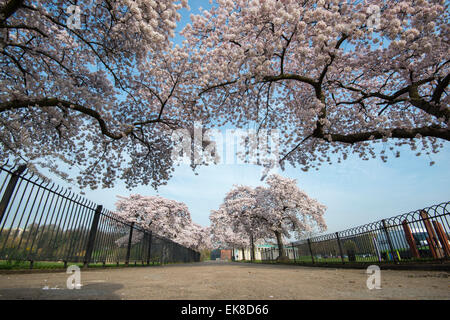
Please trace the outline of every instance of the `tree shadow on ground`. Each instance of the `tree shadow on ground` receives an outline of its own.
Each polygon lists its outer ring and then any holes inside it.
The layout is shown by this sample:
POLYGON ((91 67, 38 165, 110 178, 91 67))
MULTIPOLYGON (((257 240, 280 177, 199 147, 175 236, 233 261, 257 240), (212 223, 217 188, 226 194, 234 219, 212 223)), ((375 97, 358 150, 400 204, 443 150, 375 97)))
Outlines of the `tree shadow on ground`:
POLYGON ((84 285, 79 289, 71 289, 54 287, 34 288, 27 288, 25 287, 0 289, 0 300, 119 300, 122 298, 115 292, 124 287, 123 285, 114 283, 96 283, 84 285))

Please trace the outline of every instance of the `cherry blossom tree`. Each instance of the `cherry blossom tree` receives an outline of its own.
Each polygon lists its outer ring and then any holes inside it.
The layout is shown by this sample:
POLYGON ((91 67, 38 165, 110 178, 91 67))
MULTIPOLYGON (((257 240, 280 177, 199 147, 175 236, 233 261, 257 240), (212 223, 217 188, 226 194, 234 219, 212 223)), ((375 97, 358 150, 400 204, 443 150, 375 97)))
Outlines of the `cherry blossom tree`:
POLYGON ((355 153, 365 160, 376 157, 378 153, 383 161, 387 160, 386 146, 398 157, 400 146, 408 145, 420 155, 438 152, 444 142, 450 140, 449 76, 449 3, 444 0, 369 0, 363 1, 315 0, 311 1, 283 0, 218 0, 213 8, 191 18, 192 22, 182 31, 195 55, 201 57, 197 83, 200 87, 201 108, 215 117, 219 124, 232 124, 238 127, 253 125, 258 129, 278 129, 282 131, 280 165, 284 165, 286 161, 305 170, 318 167, 324 162, 332 162, 332 154, 337 154, 337 162, 347 158, 348 153, 355 153), (385 148, 377 148, 377 143, 382 143, 385 148))
POLYGON ((283 241, 283 236, 288 237, 294 234, 299 238, 314 231, 321 232, 326 230, 326 224, 323 216, 327 207, 311 198, 303 191, 298 188, 296 180, 283 177, 276 174, 271 174, 267 179, 268 187, 260 187, 256 188, 258 208, 255 213, 266 225, 274 234, 279 248, 279 259, 287 259, 284 248, 283 241))
POLYGON ((248 236, 241 226, 237 224, 233 221, 232 216, 228 214, 226 209, 222 206, 217 210, 212 210, 210 216, 210 227, 211 235, 212 247, 217 249, 220 248, 240 248, 243 254, 243 258, 245 261, 245 253, 244 249, 250 246, 250 241, 248 236))
POLYGON ((175 238, 176 242, 184 246, 192 249, 198 251, 211 249, 213 247, 212 242, 211 235, 211 231, 210 227, 204 227, 193 222, 184 227, 181 233, 175 238))
POLYGON ((174 200, 168 199, 158 196, 144 196, 136 194, 129 197, 118 196, 119 199, 116 203, 116 214, 127 221, 146 230, 150 230, 154 232, 158 235, 169 239, 175 241, 185 228, 189 227, 192 222, 188 208, 185 204, 174 200))
POLYGON ((251 259, 255 260, 255 243, 259 240, 270 236, 269 231, 267 228, 267 224, 263 223, 257 214, 258 203, 257 200, 257 193, 252 187, 235 185, 226 195, 222 207, 228 216, 233 232, 240 234, 245 234, 249 239, 251 251, 251 259))
MULTIPOLYGON (((131 187, 141 184, 150 184, 155 188, 169 180, 173 168, 171 131, 178 128, 190 128, 196 119, 208 125, 255 126, 259 129, 279 129, 283 132, 280 164, 288 162, 305 170, 331 160, 334 152, 340 162, 351 151, 366 159, 377 156, 377 142, 388 143, 393 154, 399 156, 399 146, 407 144, 419 154, 437 152, 445 141, 450 140, 448 94, 449 75, 448 4, 445 0, 363 1, 314 0, 310 1, 282 0, 217 0, 217 6, 194 17, 183 33, 187 41, 181 49, 171 43, 181 7, 187 7, 187 0, 81 0, 74 3, 50 0, 0 0, 0 161, 10 160, 26 162, 32 171, 44 167, 70 181, 69 170, 77 171, 80 187, 112 187, 116 179, 123 179, 131 187)), ((387 155, 384 147, 380 155, 385 162, 387 155)))
POLYGON ((10 160, 26 162, 31 170, 48 169, 70 181, 67 170, 77 170, 79 186, 95 188, 100 184, 111 188, 117 178, 124 179, 130 188, 139 184, 151 184, 154 188, 169 180, 173 164, 170 156, 171 142, 170 135, 173 129, 190 125, 194 113, 190 87, 192 84, 187 52, 171 43, 181 7, 187 7, 187 1, 161 0, 83 0, 74 2, 47 0, 0 0, 0 87, 0 161, 10 160))
MULTIPOLYGON (((197 224, 192 221, 188 208, 184 203, 158 196, 144 196, 136 194, 129 197, 119 196, 119 200, 116 203, 116 214, 121 218, 147 231, 151 231, 155 234, 169 239, 181 245, 197 251, 212 248, 210 227, 204 227, 197 224)), ((143 233, 133 233, 132 243, 137 243, 143 239, 143 233)), ((128 240, 128 235, 116 241, 118 245, 125 245, 128 240)))
POLYGON ((217 211, 213 210, 210 216, 213 241, 217 247, 237 247, 244 248, 250 246, 252 254, 254 260, 254 246, 256 242, 276 238, 279 250, 279 259, 286 259, 283 241, 283 237, 289 238, 293 236, 301 237, 312 232, 321 232, 326 230, 326 224, 323 218, 326 208, 323 204, 311 198, 303 191, 298 188, 296 180, 283 177, 274 173, 267 178, 267 187, 259 186, 255 188, 247 186, 234 186, 226 195, 223 203, 217 211))

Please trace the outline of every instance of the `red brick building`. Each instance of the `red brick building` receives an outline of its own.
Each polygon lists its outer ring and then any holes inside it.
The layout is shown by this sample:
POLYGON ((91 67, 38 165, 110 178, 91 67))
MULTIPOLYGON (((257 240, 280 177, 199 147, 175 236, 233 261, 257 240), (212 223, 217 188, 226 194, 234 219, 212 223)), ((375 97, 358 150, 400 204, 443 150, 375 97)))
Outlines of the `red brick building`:
POLYGON ((228 249, 224 249, 220 250, 220 259, 223 260, 231 260, 231 258, 232 250, 228 249))

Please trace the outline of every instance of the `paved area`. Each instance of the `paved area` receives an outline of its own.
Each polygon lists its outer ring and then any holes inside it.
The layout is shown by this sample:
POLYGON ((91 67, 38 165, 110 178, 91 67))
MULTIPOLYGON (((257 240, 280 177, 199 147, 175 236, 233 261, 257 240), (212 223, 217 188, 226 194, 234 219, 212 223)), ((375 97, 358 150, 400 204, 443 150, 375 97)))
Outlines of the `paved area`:
POLYGON ((150 299, 154 300, 163 299, 210 299, 214 300, 231 299, 251 299, 260 300, 283 299, 450 299, 450 273, 441 271, 425 271, 381 270, 381 289, 368 290, 366 283, 369 275, 363 270, 308 267, 281 265, 262 265, 225 262, 204 262, 202 263, 169 265, 154 267, 135 267, 115 269, 94 269, 86 271, 81 270, 81 289, 67 289, 67 280, 70 275, 63 272, 23 274, 0 274, 0 299, 150 299))

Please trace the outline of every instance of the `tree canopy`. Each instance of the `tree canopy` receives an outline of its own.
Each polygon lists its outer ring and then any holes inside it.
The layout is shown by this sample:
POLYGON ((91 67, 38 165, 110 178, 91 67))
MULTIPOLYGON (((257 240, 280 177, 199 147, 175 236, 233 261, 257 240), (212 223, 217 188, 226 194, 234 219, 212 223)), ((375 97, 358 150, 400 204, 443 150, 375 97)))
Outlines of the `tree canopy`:
POLYGON ((316 200, 311 198, 303 191, 298 188, 296 180, 283 177, 273 173, 267 179, 267 187, 261 186, 254 188, 247 186, 234 186, 225 196, 224 201, 218 210, 212 210, 210 217, 213 243, 230 247, 246 247, 251 246, 254 253, 254 246, 257 241, 264 241, 275 238, 278 245, 280 256, 284 256, 284 250, 283 239, 288 239, 294 237, 300 238, 313 231, 320 232, 326 230, 326 224, 323 216, 327 207, 316 200))
MULTIPOLYGON (((154 232, 156 235, 167 238, 184 246, 197 250, 205 249, 211 247, 210 232, 210 228, 203 227, 193 222, 188 208, 184 203, 159 196, 144 196, 136 194, 129 197, 124 197, 120 196, 116 204, 116 214, 129 223, 133 223, 144 230, 154 232)), ((136 243, 142 240, 143 232, 132 236, 134 236, 133 242, 136 243)), ((119 245, 126 243, 128 238, 124 237, 118 240, 119 245)))
POLYGON ((44 167, 68 179, 67 168, 60 168, 63 161, 69 167, 78 169, 78 182, 81 187, 113 186, 115 180, 122 179, 131 187, 140 184, 152 184, 155 188, 169 179, 172 168, 170 132, 191 118, 189 90, 184 87, 190 82, 189 69, 186 64, 188 55, 171 43, 180 14, 176 11, 182 7, 174 1, 84 0, 76 2, 79 12, 79 27, 73 20, 77 18, 69 9, 70 2, 46 0, 1 0, 0 7, 1 50, 0 55, 1 74, 0 117, 0 161, 11 159, 28 163, 30 167, 44 167))
POLYGON ((393 154, 399 156, 400 145, 409 145, 417 154, 438 152, 445 142, 450 140, 449 75, 449 10, 446 0, 354 0, 350 1, 330 0, 217 0, 212 8, 192 17, 181 33, 185 40, 180 47, 173 44, 176 24, 180 19, 179 9, 187 6, 187 0, 80 0, 74 5, 65 1, 43 0, 1 0, 0 5, 0 85, 0 162, 10 159, 27 163, 30 169, 46 168, 69 180, 68 167, 77 171, 77 182, 82 187, 112 187, 117 179, 124 180, 129 188, 142 184, 157 187, 170 179, 174 164, 171 156, 173 131, 180 128, 191 129, 195 120, 209 126, 255 127, 259 130, 280 130, 280 165, 290 164, 304 169, 317 168, 324 162, 341 161, 354 152, 364 159, 379 156, 385 162, 389 153, 377 146, 377 142, 388 144, 393 154))
MULTIPOLYGON (((203 103, 222 123, 243 127, 253 123, 257 128, 276 129, 281 130, 280 152, 282 165, 288 162, 305 170, 333 160, 332 154, 337 154, 337 161, 347 158, 348 153, 357 153, 364 159, 376 156, 375 141, 390 142, 390 147, 397 157, 399 146, 407 144, 414 150, 420 147, 427 153, 437 152, 444 141, 450 141, 450 116, 448 88, 449 80, 449 10, 446 0, 394 1, 369 0, 365 1, 316 0, 312 1, 282 0, 219 0, 212 9, 192 17, 192 22, 183 31, 191 48, 201 59, 202 70, 198 82, 202 87, 199 93, 203 103)), ((388 154, 381 150, 380 157, 385 161, 388 154)))

